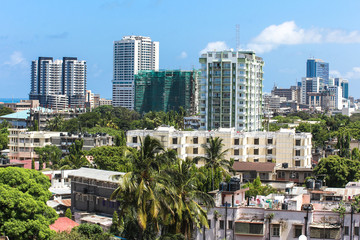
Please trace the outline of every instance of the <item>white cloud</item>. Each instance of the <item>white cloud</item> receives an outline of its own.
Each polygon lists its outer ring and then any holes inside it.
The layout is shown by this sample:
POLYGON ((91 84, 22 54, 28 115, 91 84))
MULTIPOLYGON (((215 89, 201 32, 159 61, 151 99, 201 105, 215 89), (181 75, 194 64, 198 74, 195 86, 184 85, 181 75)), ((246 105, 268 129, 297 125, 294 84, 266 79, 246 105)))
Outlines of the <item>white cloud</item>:
POLYGON ((184 59, 187 58, 188 54, 187 56, 187 53, 184 51, 183 50, 179 56, 180 59, 184 59))
POLYGON ((209 51, 215 51, 213 50, 219 51, 228 50, 229 48, 225 42, 223 41, 218 41, 214 42, 209 42, 205 48, 200 51, 200 54, 207 53, 209 51))
POLYGON ((300 44, 321 43, 338 43, 342 44, 355 43, 360 43, 360 31, 354 31, 348 32, 343 30, 335 29, 331 29, 315 28, 305 29, 298 27, 294 21, 289 21, 278 25, 271 25, 266 28, 248 44, 248 48, 252 49, 259 53, 268 52, 275 49, 281 45, 296 45, 300 44))
POLYGON ((341 77, 347 79, 360 79, 360 67, 353 67, 351 70, 343 74, 339 73, 341 72, 337 70, 334 70, 330 71, 330 76, 335 77, 341 77))
POLYGON ((12 67, 20 64, 22 65, 26 64, 26 61, 24 57, 23 57, 21 52, 20 51, 16 51, 12 53, 10 57, 10 60, 9 60, 3 63, 6 65, 12 66, 12 67))

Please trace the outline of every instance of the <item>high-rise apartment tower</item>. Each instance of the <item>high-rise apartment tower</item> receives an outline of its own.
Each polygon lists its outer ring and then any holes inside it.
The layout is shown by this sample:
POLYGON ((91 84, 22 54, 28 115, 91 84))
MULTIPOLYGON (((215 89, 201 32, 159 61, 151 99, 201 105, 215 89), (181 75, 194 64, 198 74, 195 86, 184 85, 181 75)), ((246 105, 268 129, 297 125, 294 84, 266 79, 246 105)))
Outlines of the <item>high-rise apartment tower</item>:
POLYGON ((86 61, 78 61, 76 57, 65 57, 61 60, 55 60, 51 57, 39 57, 38 60, 32 61, 31 72, 31 90, 29 96, 31 100, 39 100, 41 106, 55 108, 64 108, 69 105, 73 107, 84 106, 86 87, 86 61))
POLYGON ((262 58, 255 55, 254 51, 230 51, 210 51, 202 55, 199 60, 201 65, 201 74, 199 84, 199 107, 201 126, 200 128, 209 130, 219 128, 234 128, 239 131, 257 131, 262 129, 262 115, 263 117, 262 106, 263 68, 264 62, 262 58))
POLYGON ((130 109, 134 109, 134 75, 138 73, 139 70, 159 70, 159 42, 152 41, 150 37, 136 36, 125 36, 119 41, 114 41, 114 58, 113 79, 112 83, 113 87, 112 102, 115 107, 121 106, 130 109))

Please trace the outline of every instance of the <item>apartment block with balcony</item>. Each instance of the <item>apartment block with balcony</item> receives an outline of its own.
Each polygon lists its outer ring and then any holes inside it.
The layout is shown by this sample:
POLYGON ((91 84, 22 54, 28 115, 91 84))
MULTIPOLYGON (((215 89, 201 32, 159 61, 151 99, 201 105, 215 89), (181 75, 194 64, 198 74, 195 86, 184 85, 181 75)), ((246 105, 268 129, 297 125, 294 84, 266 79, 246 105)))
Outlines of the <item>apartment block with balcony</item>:
POLYGON ((8 144, 10 152, 9 153, 9 159, 25 160, 32 159, 38 160, 38 156, 34 150, 37 147, 43 147, 51 144, 50 138, 53 137, 60 136, 60 132, 38 131, 32 131, 28 132, 28 129, 22 128, 24 129, 10 128, 9 131, 9 144, 8 144))
POLYGON ((237 51, 229 50, 227 51, 212 51, 202 54, 199 61, 201 65, 201 75, 199 79, 199 113, 201 121, 200 129, 207 130, 221 128, 234 128, 240 131, 258 131, 262 129, 262 95, 263 69, 264 63, 263 59, 257 56, 251 51, 237 51))
POLYGON ((232 158, 236 161, 243 162, 273 162, 280 167, 286 163, 286 167, 305 168, 311 168, 311 163, 312 135, 309 133, 297 133, 293 130, 282 129, 277 132, 243 132, 237 131, 233 128, 221 128, 217 130, 209 131, 179 131, 171 127, 160 127, 154 130, 132 130, 127 132, 127 145, 130 147, 140 147, 140 140, 148 135, 160 140, 164 147, 176 150, 178 155, 182 159, 189 157, 191 158, 199 156, 204 156, 205 152, 201 144, 206 144, 210 137, 218 137, 223 139, 224 149, 229 149, 226 156, 228 159, 232 158))

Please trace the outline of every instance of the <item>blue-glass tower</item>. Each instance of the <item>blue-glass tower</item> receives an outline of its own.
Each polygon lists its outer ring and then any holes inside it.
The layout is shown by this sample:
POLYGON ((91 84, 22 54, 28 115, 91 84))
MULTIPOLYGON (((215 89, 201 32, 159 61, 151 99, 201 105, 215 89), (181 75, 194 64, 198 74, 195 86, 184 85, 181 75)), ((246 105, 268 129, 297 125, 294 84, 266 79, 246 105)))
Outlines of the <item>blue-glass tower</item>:
POLYGON ((306 77, 309 78, 318 77, 323 78, 324 81, 327 85, 329 78, 329 63, 323 62, 322 60, 318 59, 309 59, 307 60, 306 71, 306 77))

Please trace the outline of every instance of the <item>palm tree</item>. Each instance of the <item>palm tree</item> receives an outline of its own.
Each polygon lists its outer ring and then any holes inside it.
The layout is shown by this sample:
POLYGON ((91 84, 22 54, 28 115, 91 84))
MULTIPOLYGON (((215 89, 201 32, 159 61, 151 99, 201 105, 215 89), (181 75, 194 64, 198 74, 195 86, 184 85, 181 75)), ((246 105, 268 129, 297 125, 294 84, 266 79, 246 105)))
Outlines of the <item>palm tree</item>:
POLYGON ((171 196, 169 188, 159 180, 159 173, 162 168, 169 167, 174 161, 176 155, 171 151, 165 151, 159 140, 146 136, 142 142, 139 151, 134 150, 129 155, 133 171, 127 173, 120 178, 118 187, 111 196, 111 199, 117 199, 120 203, 119 216, 131 216, 130 222, 137 224, 138 228, 139 239, 145 239, 144 235, 146 230, 157 233, 159 230, 159 217, 166 216, 171 210, 166 200, 171 196))
POLYGON ((195 228, 201 228, 202 225, 208 228, 207 213, 200 204, 211 208, 214 204, 214 199, 206 193, 198 190, 198 183, 200 179, 206 177, 198 171, 193 160, 187 159, 185 160, 177 159, 177 163, 173 168, 165 170, 162 175, 164 182, 170 183, 173 190, 174 197, 172 198, 175 200, 172 204, 172 208, 174 211, 174 215, 170 216, 169 225, 164 227, 169 233, 174 234, 182 233, 186 239, 192 239, 195 228))
POLYGON ((232 170, 232 164, 230 160, 225 159, 225 157, 229 149, 222 151, 224 144, 221 142, 224 140, 218 137, 213 138, 211 135, 207 144, 202 144, 203 149, 204 147, 205 153, 205 157, 196 157, 195 160, 197 162, 201 160, 205 162, 205 167, 207 168, 211 168, 212 178, 212 190, 214 190, 214 169, 215 169, 219 168, 220 170, 223 174, 227 174, 229 172, 228 171, 232 170))

